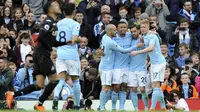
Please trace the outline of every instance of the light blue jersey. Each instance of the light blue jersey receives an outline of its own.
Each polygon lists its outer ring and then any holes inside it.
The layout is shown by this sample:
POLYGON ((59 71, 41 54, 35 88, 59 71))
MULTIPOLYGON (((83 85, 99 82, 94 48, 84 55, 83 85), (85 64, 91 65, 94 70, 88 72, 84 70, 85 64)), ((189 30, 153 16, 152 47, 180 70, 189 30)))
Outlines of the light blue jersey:
POLYGON ((150 52, 148 52, 148 56, 149 54, 151 64, 161 64, 166 62, 165 58, 164 57, 161 52, 160 44, 159 40, 157 36, 153 34, 148 34, 144 36, 144 39, 148 39, 149 40, 149 44, 147 45, 149 45, 153 44, 154 46, 154 50, 150 52))
MULTIPOLYGON (((144 54, 139 54, 135 56, 131 56, 130 66, 129 67, 129 71, 135 72, 136 71, 146 71, 147 69, 146 65, 147 53, 142 53, 144 54)), ((145 48, 148 43, 149 39, 144 39, 144 45, 146 45, 141 48, 138 48, 138 47, 134 49, 134 51, 141 50, 145 48)), ((138 45, 136 44, 140 43, 140 38, 136 39, 133 39, 131 45, 133 46, 134 45, 138 45)))
MULTIPOLYGON (((58 34, 56 38, 56 40, 62 42, 66 42, 70 40, 72 40, 72 36, 75 35, 79 36, 80 24, 72 19, 68 18, 65 18, 61 20, 57 23, 58 30, 58 34)), ((79 60, 78 48, 77 44, 73 45, 67 45, 61 46, 57 48, 57 57, 58 59, 71 60, 79 60)))
POLYGON ((124 49, 121 47, 113 40, 108 36, 105 34, 102 39, 102 44, 101 46, 104 52, 104 56, 101 57, 100 65, 99 66, 99 70, 110 71, 108 70, 113 70, 114 64, 115 55, 114 51, 125 52, 123 53, 128 52, 129 52, 133 49, 132 47, 130 48, 124 49))
MULTIPOLYGON (((114 65, 114 69, 117 69, 128 68, 130 60, 130 56, 129 54, 125 54, 120 52, 115 51, 115 56, 114 65)), ((131 47, 131 45, 132 37, 130 32, 127 32, 125 36, 126 37, 120 37, 118 34, 117 37, 113 39, 119 46, 125 49, 131 47)))

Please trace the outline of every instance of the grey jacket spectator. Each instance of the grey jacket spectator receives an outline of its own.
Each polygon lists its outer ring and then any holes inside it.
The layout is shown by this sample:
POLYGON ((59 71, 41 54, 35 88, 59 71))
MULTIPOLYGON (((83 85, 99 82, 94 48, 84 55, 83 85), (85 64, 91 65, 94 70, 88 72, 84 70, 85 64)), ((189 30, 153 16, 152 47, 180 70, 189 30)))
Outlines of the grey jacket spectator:
POLYGON ((6 92, 9 91, 13 91, 14 89, 13 83, 14 77, 14 76, 11 69, 7 67, 7 59, 5 58, 0 58, 0 100, 4 100, 6 98, 4 97, 6 92))
POLYGON ((39 17, 40 15, 43 11, 43 7, 47 2, 49 0, 23 0, 22 4, 27 3, 30 7, 31 9, 34 13, 36 17, 39 17))
POLYGON ((150 5, 146 8, 145 12, 149 15, 156 15, 158 18, 158 24, 161 29, 165 31, 166 31, 166 18, 169 14, 170 15, 169 9, 168 9, 167 5, 163 4, 162 5, 160 9, 157 9, 154 4, 150 3, 152 4, 148 4, 150 5))

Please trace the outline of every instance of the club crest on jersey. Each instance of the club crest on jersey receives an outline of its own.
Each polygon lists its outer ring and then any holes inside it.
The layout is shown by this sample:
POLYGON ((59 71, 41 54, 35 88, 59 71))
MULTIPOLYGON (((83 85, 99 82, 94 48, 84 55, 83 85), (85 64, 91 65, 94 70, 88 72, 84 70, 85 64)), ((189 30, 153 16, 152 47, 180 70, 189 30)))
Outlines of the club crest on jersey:
POLYGON ((44 29, 48 31, 50 27, 50 26, 46 24, 44 27, 44 29))

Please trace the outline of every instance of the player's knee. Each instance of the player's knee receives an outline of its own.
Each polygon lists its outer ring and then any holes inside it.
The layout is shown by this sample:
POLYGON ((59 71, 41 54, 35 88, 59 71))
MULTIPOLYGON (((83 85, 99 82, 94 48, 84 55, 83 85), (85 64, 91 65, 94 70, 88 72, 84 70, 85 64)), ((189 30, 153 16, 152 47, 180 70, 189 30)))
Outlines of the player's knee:
POLYGON ((141 87, 140 89, 141 93, 145 93, 146 92, 145 87, 141 87))
POLYGON ((106 86, 108 85, 104 86, 103 85, 102 89, 104 92, 108 92, 110 90, 110 86, 106 86))
POLYGON ((45 87, 44 83, 40 83, 42 84, 37 84, 37 86, 41 89, 43 89, 45 87))
POLYGON ((158 82, 152 82, 152 88, 160 88, 160 82, 156 81, 158 82))
POLYGON ((64 70, 63 72, 62 72, 58 74, 57 73, 57 78, 60 79, 65 79, 67 74, 66 73, 64 70))
POLYGON ((120 85, 114 85, 113 90, 113 91, 118 92, 120 91, 120 85))

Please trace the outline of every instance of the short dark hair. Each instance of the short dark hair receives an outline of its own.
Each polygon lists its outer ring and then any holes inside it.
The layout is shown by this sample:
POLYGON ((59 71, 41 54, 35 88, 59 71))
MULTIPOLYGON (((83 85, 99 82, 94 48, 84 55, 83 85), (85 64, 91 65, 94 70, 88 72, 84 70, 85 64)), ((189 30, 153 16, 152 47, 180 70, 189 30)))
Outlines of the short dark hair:
POLYGON ((75 9, 75 4, 71 3, 65 3, 63 6, 63 10, 66 16, 68 16, 72 15, 75 9))
POLYGON ((159 45, 166 45, 168 48, 168 45, 166 41, 161 41, 163 42, 159 45))
POLYGON ((107 12, 103 12, 102 14, 101 12, 101 18, 105 16, 105 15, 109 15, 111 14, 107 12))
POLYGON ((84 13, 78 10, 76 10, 76 14, 79 13, 83 14, 84 13))
POLYGON ((129 27, 130 29, 135 28, 140 29, 140 24, 135 22, 136 23, 131 24, 129 27))
POLYGON ((30 39, 30 35, 27 33, 23 33, 20 37, 20 39, 30 39))
POLYGON ((48 14, 50 8, 52 3, 56 1, 52 0, 50 1, 49 1, 44 5, 43 10, 45 14, 48 14))
POLYGON ((189 23, 187 19, 185 18, 181 18, 180 20, 180 24, 183 23, 189 23))
POLYGON ((27 58, 28 57, 33 57, 32 54, 27 54, 25 57, 26 60, 27 58))
POLYGON ((173 93, 177 94, 178 97, 181 98, 181 94, 178 90, 174 89, 169 93, 171 94, 175 94, 173 93))

